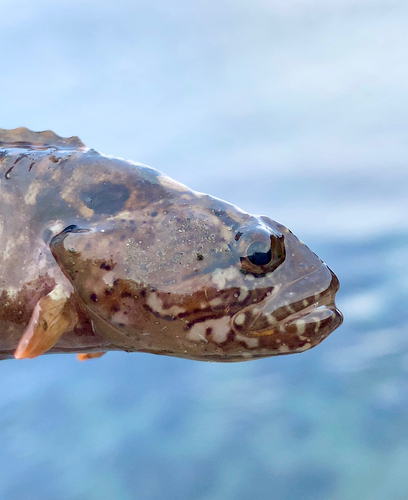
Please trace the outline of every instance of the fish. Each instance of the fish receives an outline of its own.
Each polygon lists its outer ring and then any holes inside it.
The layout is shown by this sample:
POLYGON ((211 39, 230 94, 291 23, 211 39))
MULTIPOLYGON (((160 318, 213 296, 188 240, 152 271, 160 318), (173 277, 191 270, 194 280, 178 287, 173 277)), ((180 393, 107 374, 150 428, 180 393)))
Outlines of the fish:
POLYGON ((63 138, 50 131, 35 132, 22 127, 14 129, 0 129, 0 359, 31 359, 46 353, 76 353, 81 360, 96 358, 108 351, 140 352, 174 356, 193 360, 226 362, 243 361, 303 352, 317 345, 342 323, 342 315, 334 303, 339 281, 330 268, 287 228, 266 216, 251 215, 231 204, 211 196, 194 191, 146 165, 106 155, 86 147, 78 137, 63 138))

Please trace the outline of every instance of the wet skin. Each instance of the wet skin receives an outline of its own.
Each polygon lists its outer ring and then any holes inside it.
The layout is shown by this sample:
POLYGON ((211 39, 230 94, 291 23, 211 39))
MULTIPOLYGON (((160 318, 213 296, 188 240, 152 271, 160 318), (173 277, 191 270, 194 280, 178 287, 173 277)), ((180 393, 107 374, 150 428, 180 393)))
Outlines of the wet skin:
POLYGON ((21 128, 8 131, 0 128, 0 357, 34 357, 45 352, 97 353, 110 350, 139 351, 210 361, 239 361, 304 351, 318 344, 341 324, 342 318, 334 303, 339 281, 329 268, 285 227, 266 217, 247 214, 236 207, 218 199, 192 191, 157 171, 136 163, 106 156, 85 147, 78 138, 63 139, 50 132, 37 133, 21 128))

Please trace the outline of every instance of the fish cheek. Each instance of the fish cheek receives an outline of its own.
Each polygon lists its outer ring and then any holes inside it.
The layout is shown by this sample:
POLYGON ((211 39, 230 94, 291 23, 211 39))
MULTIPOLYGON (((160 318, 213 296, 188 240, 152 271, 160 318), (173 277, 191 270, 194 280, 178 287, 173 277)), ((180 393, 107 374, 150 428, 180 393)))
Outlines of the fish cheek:
POLYGON ((142 321, 144 317, 144 311, 141 307, 140 299, 143 295, 140 286, 126 278, 124 269, 120 264, 123 249, 120 243, 116 241, 113 250, 109 243, 112 235, 100 232, 77 232, 73 230, 59 238, 55 237, 51 243, 51 250, 61 269, 71 282, 76 293, 88 310, 93 311, 110 323, 122 328, 135 323, 137 315, 142 321))
POLYGON ((50 246, 53 255, 62 271, 72 283, 76 292, 86 304, 93 302, 92 297, 101 293, 102 290, 106 288, 107 284, 104 280, 109 272, 111 284, 115 281, 114 271, 117 265, 116 260, 117 256, 110 252, 108 239, 103 234, 79 229, 73 226, 66 229, 52 240, 50 246))

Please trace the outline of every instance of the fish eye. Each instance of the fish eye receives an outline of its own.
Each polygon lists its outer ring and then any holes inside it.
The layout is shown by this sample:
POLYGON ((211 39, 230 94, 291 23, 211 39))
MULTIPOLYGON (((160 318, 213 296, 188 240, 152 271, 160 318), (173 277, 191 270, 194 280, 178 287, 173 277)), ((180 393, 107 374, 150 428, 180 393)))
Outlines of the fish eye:
POLYGON ((239 248, 241 267, 241 271, 245 274, 249 273, 257 277, 260 277, 277 268, 285 259, 285 253, 284 238, 282 234, 265 227, 256 227, 256 228, 238 232, 235 238, 239 243, 239 248))
POLYGON ((247 257, 249 261, 253 264, 257 266, 262 266, 266 265, 271 261, 272 255, 270 245, 258 241, 251 244, 248 248, 247 253, 247 257))

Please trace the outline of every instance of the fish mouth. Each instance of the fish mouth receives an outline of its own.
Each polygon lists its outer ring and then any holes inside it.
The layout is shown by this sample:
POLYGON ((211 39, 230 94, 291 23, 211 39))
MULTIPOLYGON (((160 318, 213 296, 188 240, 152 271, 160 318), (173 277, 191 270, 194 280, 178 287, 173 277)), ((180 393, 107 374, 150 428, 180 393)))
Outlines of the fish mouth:
POLYGON ((330 269, 332 277, 329 286, 321 292, 293 303, 288 306, 283 306, 279 308, 272 314, 267 315, 269 325, 267 326, 261 321, 255 321, 248 336, 262 339, 268 343, 268 337, 275 342, 286 347, 279 349, 283 355, 286 348, 288 353, 304 351, 318 344, 323 340, 333 331, 340 326, 343 320, 342 314, 335 305, 335 295, 339 287, 339 281, 330 269))
POLYGON ((318 300, 316 303, 305 308, 301 311, 287 316, 281 326, 287 334, 294 334, 300 337, 305 337, 308 342, 312 342, 314 346, 319 343, 338 327, 340 326, 343 320, 343 316, 336 306, 332 298, 318 300))

